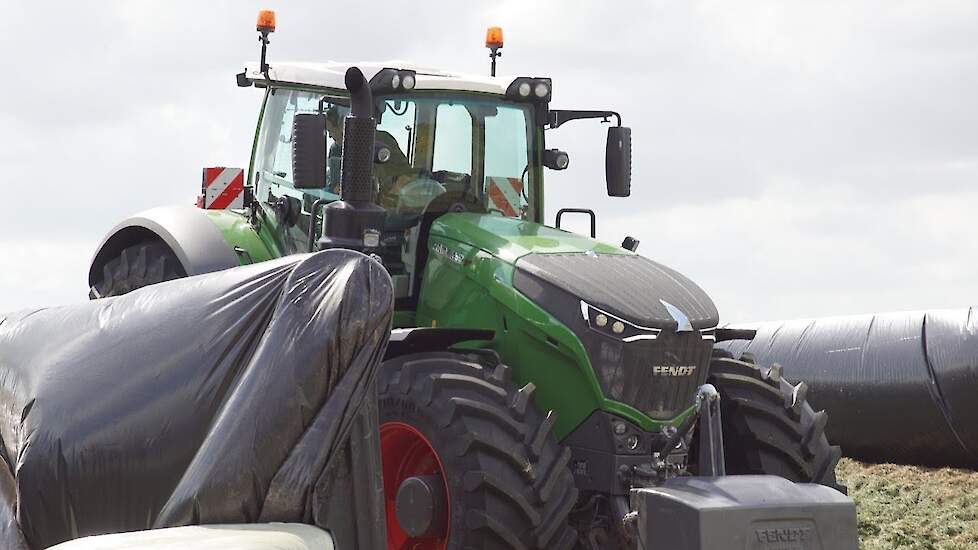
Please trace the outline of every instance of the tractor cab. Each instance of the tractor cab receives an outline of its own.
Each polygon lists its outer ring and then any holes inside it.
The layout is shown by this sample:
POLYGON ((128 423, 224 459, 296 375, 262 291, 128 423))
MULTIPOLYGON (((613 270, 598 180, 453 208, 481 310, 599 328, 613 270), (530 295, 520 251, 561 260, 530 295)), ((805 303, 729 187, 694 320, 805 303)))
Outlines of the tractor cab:
MULTIPOLYGON (((609 111, 550 111, 551 81, 547 78, 460 75, 393 61, 356 64, 370 88, 370 114, 376 124, 372 152, 373 202, 384 210, 376 245, 365 246, 382 260, 394 280, 397 298, 403 303, 416 302, 430 224, 436 217, 449 212, 468 212, 543 225, 543 168, 562 170, 570 164, 566 153, 545 147, 545 130, 571 119, 615 116, 609 111)), ((275 231, 285 254, 321 249, 326 206, 343 198, 341 180, 345 124, 351 113, 351 98, 344 81, 349 64, 331 63, 293 63, 255 64, 237 77, 240 85, 266 88, 266 93, 248 178, 257 203, 276 224, 275 231), (310 170, 299 169, 303 159, 315 159, 310 170)), ((608 151, 616 181, 608 186, 611 194, 627 195, 628 157, 631 148, 620 122, 609 135, 617 147, 608 151)))

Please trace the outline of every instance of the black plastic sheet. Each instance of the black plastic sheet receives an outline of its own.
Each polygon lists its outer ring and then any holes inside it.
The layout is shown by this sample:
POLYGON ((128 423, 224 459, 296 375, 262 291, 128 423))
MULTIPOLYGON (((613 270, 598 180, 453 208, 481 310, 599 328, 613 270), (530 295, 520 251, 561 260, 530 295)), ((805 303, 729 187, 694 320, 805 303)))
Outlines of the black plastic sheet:
POLYGON ((786 379, 808 383, 811 405, 829 412, 828 436, 847 456, 870 461, 978 468, 978 323, 973 308, 924 312, 896 313, 763 323, 734 327, 758 329, 754 341, 737 340, 718 344, 738 356, 745 351, 753 353, 761 365, 782 364, 786 379))
POLYGON ((118 297, 77 305, 7 315, 0 324, 0 438, 5 464, 0 469, 0 548, 24 547, 41 548, 81 536, 188 524, 299 521, 330 529, 340 548, 383 548, 385 544, 383 498, 379 463, 375 375, 389 336, 393 304, 392 283, 381 265, 354 251, 325 251, 155 285, 118 297), (17 523, 10 523, 11 508, 16 510, 17 523))

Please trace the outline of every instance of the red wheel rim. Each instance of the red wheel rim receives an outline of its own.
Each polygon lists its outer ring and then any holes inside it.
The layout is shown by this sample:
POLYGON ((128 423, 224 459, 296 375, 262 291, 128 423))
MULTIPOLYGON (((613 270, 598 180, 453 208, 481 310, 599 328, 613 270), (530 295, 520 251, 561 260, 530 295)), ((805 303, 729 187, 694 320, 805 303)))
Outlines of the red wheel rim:
POLYGON ((395 505, 397 492, 404 480, 414 476, 438 474, 443 480, 447 479, 443 465, 440 458, 428 439, 414 427, 402 422, 386 422, 380 426, 381 456, 383 473, 388 546, 388 550, 446 550, 448 542, 450 529, 450 501, 447 483, 444 487, 446 507, 445 505, 444 533, 426 537, 411 537, 401 529, 397 519, 395 505))

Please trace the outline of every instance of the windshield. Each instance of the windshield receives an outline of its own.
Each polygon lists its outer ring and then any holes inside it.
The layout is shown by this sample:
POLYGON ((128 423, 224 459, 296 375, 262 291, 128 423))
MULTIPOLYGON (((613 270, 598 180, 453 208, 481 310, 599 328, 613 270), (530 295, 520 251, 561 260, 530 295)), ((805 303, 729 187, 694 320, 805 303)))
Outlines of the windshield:
MULTIPOLYGON (((391 151, 388 160, 374 165, 378 193, 377 201, 386 211, 378 253, 391 276, 398 299, 416 299, 428 246, 425 227, 444 212, 466 211, 531 220, 537 206, 532 192, 538 166, 529 166, 534 133, 531 107, 473 94, 419 93, 413 96, 383 97, 376 98, 378 124, 375 145, 391 151)), ((312 214, 314 202, 318 199, 329 201, 340 199, 343 120, 349 111, 347 98, 318 91, 278 88, 271 90, 266 98, 254 161, 258 197, 268 205, 286 196, 299 207, 295 224, 282 224, 280 236, 284 247, 291 252, 311 249, 322 228, 324 208, 312 214), (322 113, 325 117, 325 151, 327 155, 323 188, 296 188, 293 176, 293 127, 296 113, 322 113)))
POLYGON ((454 202, 476 209, 511 217, 525 217, 532 207, 527 190, 533 170, 529 170, 531 125, 529 107, 487 99, 454 97, 420 96, 411 98, 391 98, 383 100, 377 128, 377 140, 390 146, 393 151, 390 162, 377 166, 380 204, 393 213, 416 212, 441 194, 447 193, 461 199, 454 202))
MULTIPOLYGON (((441 202, 444 209, 460 204, 466 209, 519 218, 528 217, 533 210, 531 186, 535 171, 529 165, 532 130, 530 107, 471 95, 420 95, 412 97, 381 98, 377 100, 378 110, 377 142, 388 146, 392 153, 388 162, 374 165, 379 187, 378 202, 392 214, 421 211, 436 196, 449 193, 441 202)), ((301 200, 308 197, 338 199, 343 121, 349 110, 345 98, 325 96, 322 92, 278 88, 267 100, 256 158, 258 187, 261 197, 289 195, 301 200), (292 128, 295 114, 324 112, 327 124, 326 146, 327 154, 326 187, 322 189, 295 189, 292 176, 292 128)))

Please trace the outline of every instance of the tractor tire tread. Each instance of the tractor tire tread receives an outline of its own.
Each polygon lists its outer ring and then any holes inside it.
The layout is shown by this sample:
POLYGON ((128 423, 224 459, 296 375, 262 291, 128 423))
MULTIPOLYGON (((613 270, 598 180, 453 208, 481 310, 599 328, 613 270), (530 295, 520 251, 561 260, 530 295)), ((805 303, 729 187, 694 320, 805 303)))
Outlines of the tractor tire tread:
POLYGON ((803 382, 793 386, 783 375, 779 364, 765 369, 752 360, 744 361, 716 354, 711 362, 708 382, 716 386, 721 396, 721 416, 724 427, 724 443, 727 459, 727 469, 729 474, 767 474, 780 475, 793 481, 817 483, 831 487, 845 493, 847 489, 838 483, 834 470, 840 455, 838 449, 830 446, 825 436, 827 414, 823 411, 815 412, 807 400, 807 386, 803 382))
POLYGON ((552 432, 555 417, 552 412, 539 411, 531 404, 535 388, 531 383, 520 387, 512 383, 512 370, 500 362, 494 353, 453 352, 420 353, 388 360, 382 366, 378 385, 381 421, 408 422, 426 434, 442 458, 447 478, 457 479, 450 488, 453 514, 452 526, 465 532, 450 535, 448 548, 522 549, 567 548, 577 541, 577 536, 567 519, 578 495, 569 467, 570 449, 561 447, 552 432))
POLYGON ((108 260, 102 267, 101 279, 95 282, 88 295, 92 299, 97 299, 123 295, 143 287, 167 281, 186 277, 187 273, 172 250, 161 240, 146 240, 132 245, 121 250, 119 255, 108 260))

